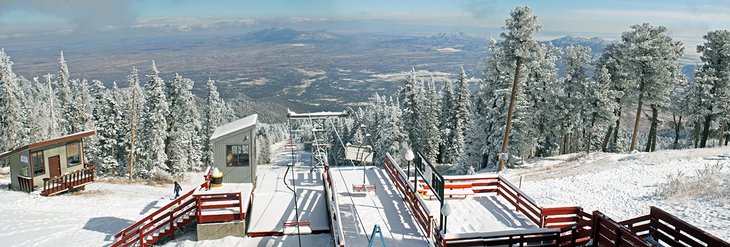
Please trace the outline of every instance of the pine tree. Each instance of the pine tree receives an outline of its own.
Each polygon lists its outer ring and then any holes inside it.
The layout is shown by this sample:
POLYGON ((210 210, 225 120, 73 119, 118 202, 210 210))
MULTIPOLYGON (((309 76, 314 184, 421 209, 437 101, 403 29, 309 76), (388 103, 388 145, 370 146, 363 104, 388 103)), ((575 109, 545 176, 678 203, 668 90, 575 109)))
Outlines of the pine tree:
POLYGON ((212 147, 210 144, 210 138, 217 127, 224 123, 224 112, 225 104, 220 97, 214 80, 208 79, 207 86, 208 92, 206 102, 206 106, 204 110, 204 117, 202 127, 203 131, 202 132, 202 157, 203 165, 208 166, 212 165, 213 157, 213 152, 212 147))
POLYGON ((423 94, 422 102, 424 102, 423 106, 419 115, 421 115, 423 129, 421 131, 422 136, 421 138, 423 147, 422 152, 432 164, 436 164, 436 159, 439 154, 439 148, 442 138, 441 132, 439 130, 439 118, 441 110, 441 102, 438 91, 437 92, 433 76, 428 82, 427 89, 428 91, 423 94))
POLYGON ((533 120, 530 127, 535 135, 535 147, 529 149, 534 151, 534 156, 548 156, 556 154, 559 147, 561 119, 562 115, 559 111, 560 102, 559 104, 560 86, 556 62, 558 61, 561 50, 549 44, 539 46, 537 57, 527 65, 528 71, 525 82, 524 93, 526 102, 529 106, 528 111, 529 115, 533 120))
POLYGON ((93 117, 97 133, 97 141, 95 145, 97 148, 95 155, 99 161, 98 171, 100 175, 115 175, 119 165, 117 159, 117 146, 119 124, 121 117, 120 113, 115 111, 118 109, 115 101, 109 94, 102 82, 98 80, 94 80, 92 89, 94 97, 93 117))
POLYGON ((589 85, 588 90, 586 106, 586 117, 590 120, 587 133, 588 134, 586 148, 587 153, 590 153, 592 146, 592 142, 594 134, 603 129, 611 125, 616 119, 614 112, 617 103, 614 99, 618 97, 619 92, 612 90, 610 75, 608 71, 604 66, 596 69, 593 83, 589 85))
MULTIPOLYGON (((27 116, 25 125, 29 131, 28 134, 29 142, 32 143, 37 142, 51 138, 51 123, 49 101, 41 100, 31 100, 25 102, 25 112, 27 112, 27 116)), ((46 85, 38 81, 37 77, 33 78, 33 82, 21 77, 20 80, 25 96, 30 99, 49 99, 46 85)))
MULTIPOLYGON (((527 62, 534 58, 537 50, 537 43, 532 36, 542 27, 537 23, 537 19, 533 14, 532 8, 524 7, 517 7, 511 14, 511 18, 506 20, 506 25, 504 29, 510 32, 500 34, 504 39, 503 43, 506 53, 506 58, 515 62, 512 89, 511 98, 509 102, 508 112, 502 149, 502 153, 506 153, 509 141, 513 114, 513 110, 518 92, 519 84, 520 72, 523 62, 527 62)), ((500 163, 499 171, 504 170, 504 160, 501 158, 500 163)))
POLYGON ((410 73, 407 77, 404 85, 400 90, 401 104, 401 108, 403 112, 403 122, 402 120, 403 129, 407 134, 412 146, 416 151, 422 149, 418 126, 419 126, 418 120, 420 116, 419 108, 422 104, 419 97, 419 93, 422 91, 422 87, 417 78, 416 75, 415 69, 412 69, 410 73))
POLYGON ((710 32, 703 37, 706 41, 703 45, 698 45, 697 50, 701 54, 700 58, 703 63, 699 73, 702 77, 695 80, 699 87, 704 87, 710 95, 706 95, 700 103, 706 110, 706 114, 703 114, 702 118, 703 123, 700 143, 700 147, 706 147, 711 129, 712 122, 719 118, 720 122, 719 131, 719 142, 721 147, 726 133, 727 120, 730 109, 730 32, 726 30, 718 30, 710 32))
POLYGON ((568 46, 565 51, 565 56, 562 62, 565 69, 565 77, 561 84, 560 107, 562 119, 561 124, 562 141, 561 146, 562 154, 570 153, 579 149, 582 145, 581 133, 590 126, 590 122, 588 108, 584 105, 589 102, 591 97, 588 92, 590 81, 587 68, 591 65, 590 48, 582 46, 568 46))
POLYGON ((119 111, 123 113, 120 126, 121 129, 118 141, 119 147, 118 158, 124 165, 119 167, 119 174, 125 174, 130 172, 130 165, 132 166, 132 172, 139 175, 141 171, 145 171, 139 155, 142 151, 142 146, 140 140, 140 133, 143 126, 141 120, 146 99, 144 90, 141 87, 137 69, 133 66, 131 72, 127 78, 128 87, 123 90, 119 89, 113 89, 114 94, 119 106, 119 111), (134 150, 132 153, 132 143, 134 139, 134 150), (133 159, 130 164, 130 159, 133 159))
MULTIPOLYGON (((464 152, 465 140, 465 133, 467 130, 467 124, 469 123, 470 107, 470 97, 467 78, 464 70, 462 66, 457 84, 454 90, 453 105, 453 114, 451 127, 452 127, 450 138, 452 141, 452 146, 447 149, 451 156, 450 158, 452 163, 460 161, 464 152)), ((469 169, 474 170, 473 166, 466 167, 460 166, 462 171, 466 171, 468 173, 469 169)))
POLYGON ((57 97, 56 103, 59 115, 58 121, 59 131, 61 135, 71 134, 73 130, 70 125, 73 117, 73 95, 71 89, 71 83, 69 79, 69 71, 62 51, 58 63, 59 72, 56 91, 57 97))
POLYGON ((628 71, 628 65, 621 60, 622 56, 621 45, 617 43, 613 43, 608 45, 603 49, 603 53, 597 62, 596 68, 606 68, 610 76, 610 90, 616 92, 615 102, 614 106, 615 124, 609 126, 603 139, 601 146, 602 151, 622 152, 627 147, 618 144, 624 142, 620 130, 623 129, 620 125, 621 116, 623 111, 623 105, 626 104, 627 99, 635 96, 635 92, 630 90, 631 84, 631 76, 628 71))
POLYGON ((170 168, 167 165, 168 158, 166 152, 167 127, 168 125, 166 119, 169 113, 169 108, 165 91, 165 82, 159 77, 159 73, 153 60, 150 73, 148 74, 149 80, 145 88, 146 94, 146 98, 143 112, 140 116, 142 120, 142 127, 139 135, 140 143, 142 147, 139 153, 141 160, 142 166, 144 170, 136 170, 137 176, 145 177, 160 173, 170 172, 170 168))
POLYGON ((677 59, 682 55, 682 44, 668 36, 666 28, 662 26, 656 27, 644 22, 644 24, 631 26, 632 30, 623 33, 619 48, 621 55, 620 60, 625 64, 637 87, 638 100, 637 111, 630 149, 635 150, 637 145, 639 123, 645 101, 650 105, 652 112, 652 127, 650 131, 656 130, 659 103, 666 102, 670 91, 676 82, 672 79, 678 67, 677 59))
POLYGON ((455 106, 456 102, 456 98, 454 94, 454 90, 453 83, 447 79, 444 83, 441 93, 441 109, 439 118, 440 122, 439 128, 442 142, 439 148, 439 155, 438 162, 444 164, 452 164, 459 159, 455 159, 454 150, 455 143, 453 137, 455 129, 454 128, 454 122, 456 110, 455 106))
POLYGON ((12 69, 13 63, 3 49, 0 49, 0 113, 0 140, 0 150, 7 151, 17 148, 28 143, 28 131, 24 123, 26 123, 26 115, 23 108, 23 104, 26 100, 24 94, 16 76, 12 69))
POLYGON ((168 127, 167 131, 168 133, 166 144, 166 153, 169 160, 168 164, 173 174, 177 174, 181 172, 199 168, 201 155, 200 150, 199 132, 201 128, 199 117, 194 97, 191 91, 193 87, 194 81, 176 74, 173 79, 168 85, 168 96, 170 108, 167 119, 168 127))

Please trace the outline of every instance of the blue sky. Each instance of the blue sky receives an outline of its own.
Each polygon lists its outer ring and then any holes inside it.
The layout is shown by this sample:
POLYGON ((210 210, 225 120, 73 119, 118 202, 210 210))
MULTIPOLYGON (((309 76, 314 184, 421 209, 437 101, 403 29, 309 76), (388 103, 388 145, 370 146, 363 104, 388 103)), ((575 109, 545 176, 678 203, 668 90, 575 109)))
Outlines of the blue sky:
POLYGON ((389 1, 385 0, 351 1, 324 0, 210 1, 176 0, 0 0, 0 33, 45 31, 56 29, 95 31, 99 29, 126 28, 158 22, 172 23, 184 25, 219 19, 235 19, 258 20, 312 18, 321 22, 355 21, 382 21, 396 24, 405 23, 454 27, 454 31, 472 30, 501 27, 510 10, 517 6, 525 5, 533 8, 544 28, 543 36, 573 34, 580 34, 602 36, 609 38, 616 37, 630 25, 645 22, 667 26, 672 34, 679 37, 701 39, 702 34, 715 29, 730 29, 730 0, 686 1, 667 0, 631 1, 595 1, 537 0, 533 1, 459 0, 444 1, 410 0, 389 1))

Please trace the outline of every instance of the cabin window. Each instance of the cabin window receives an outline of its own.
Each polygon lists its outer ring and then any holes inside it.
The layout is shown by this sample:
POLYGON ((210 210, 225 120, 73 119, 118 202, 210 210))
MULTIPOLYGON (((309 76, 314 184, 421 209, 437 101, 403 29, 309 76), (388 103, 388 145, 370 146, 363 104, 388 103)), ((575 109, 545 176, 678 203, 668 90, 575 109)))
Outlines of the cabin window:
POLYGON ((41 175, 45 174, 45 164, 42 150, 37 152, 35 152, 31 153, 31 162, 33 169, 33 174, 34 176, 41 175))
POLYGON ((80 147, 81 147, 80 142, 74 142, 66 145, 67 166, 69 167, 74 166, 81 164, 81 160, 80 147))
POLYGON ((246 167, 250 165, 250 161, 249 154, 250 154, 248 145, 226 145, 226 166, 242 166, 246 167))

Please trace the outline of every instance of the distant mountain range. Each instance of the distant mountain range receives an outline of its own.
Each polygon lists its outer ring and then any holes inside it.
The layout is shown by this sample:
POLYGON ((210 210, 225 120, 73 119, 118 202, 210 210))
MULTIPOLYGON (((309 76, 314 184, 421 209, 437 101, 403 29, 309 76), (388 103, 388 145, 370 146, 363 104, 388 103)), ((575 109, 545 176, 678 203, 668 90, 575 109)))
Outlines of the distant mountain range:
POLYGON ((306 31, 295 30, 290 28, 283 28, 275 27, 273 28, 264 29, 247 33, 239 39, 242 41, 246 41, 264 43, 318 43, 336 41, 340 40, 344 37, 324 30, 306 31))

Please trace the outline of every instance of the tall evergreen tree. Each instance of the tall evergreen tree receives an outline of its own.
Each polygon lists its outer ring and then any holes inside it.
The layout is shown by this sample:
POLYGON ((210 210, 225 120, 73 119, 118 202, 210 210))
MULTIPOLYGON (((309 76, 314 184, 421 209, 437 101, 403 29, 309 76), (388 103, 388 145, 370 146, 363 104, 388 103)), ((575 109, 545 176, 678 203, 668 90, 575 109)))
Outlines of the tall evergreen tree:
POLYGON ((168 125, 166 119, 169 113, 169 108, 165 91, 165 83, 160 77, 154 61, 153 60, 150 73, 148 75, 149 79, 145 88, 146 94, 146 98, 143 112, 141 116, 142 122, 142 127, 139 135, 140 143, 142 147, 139 153, 144 171, 136 170, 137 176, 146 177, 161 172, 170 172, 170 168, 166 165, 168 160, 166 152, 167 127, 168 125))
POLYGON ((703 37, 706 41, 704 44, 698 45, 697 50, 701 54, 700 58, 703 63, 698 72, 699 77, 695 81, 698 87, 703 88, 707 94, 702 99, 698 106, 705 108, 706 114, 702 114, 702 132, 699 147, 705 147, 711 131, 712 122, 718 119, 720 120, 719 133, 720 146, 722 145, 723 139, 726 133, 727 120, 730 109, 730 32, 726 30, 719 30, 710 32, 703 37))
POLYGON ((212 147, 210 144, 210 138, 217 127, 224 123, 224 114, 225 104, 221 99, 214 81, 209 79, 207 83, 207 88, 208 92, 206 100, 206 105, 204 111, 204 117, 202 127, 202 145, 203 149, 202 154, 202 160, 204 165, 207 166, 212 165, 213 157, 213 152, 212 147))
POLYGON ((73 133, 72 127, 70 126, 71 120, 74 116, 73 103, 73 95, 71 89, 71 82, 69 78, 69 72, 67 64, 65 60, 63 52, 61 52, 59 59, 58 66, 59 70, 56 93, 57 94, 57 98, 56 102, 58 111, 59 118, 57 119, 60 133, 62 135, 73 133))
POLYGON ((193 85, 193 81, 176 74, 171 82, 168 84, 169 114, 167 118, 168 128, 167 130, 168 134, 166 144, 166 153, 169 160, 168 164, 173 174, 177 174, 181 172, 199 168, 201 155, 200 150, 199 132, 201 128, 200 123, 200 119, 192 92, 193 85))
POLYGON ((96 146, 98 147, 95 154, 99 163, 98 172, 102 175, 116 175, 114 172, 118 170, 117 151, 118 129, 121 116, 118 112, 114 112, 117 108, 116 103, 111 97, 102 82, 94 79, 92 87, 94 98, 93 118, 96 126, 97 136, 96 146))
MULTIPOLYGON (((511 14, 511 18, 507 19, 505 29, 509 32, 500 34, 502 35, 506 58, 514 62, 514 71, 511 97, 508 108, 508 112, 502 149, 502 153, 506 153, 509 141, 512 121, 512 117, 519 86, 520 70, 524 62, 527 62, 534 58, 537 51, 537 43, 532 36, 542 27, 537 23, 537 19, 533 14, 532 8, 524 7, 517 7, 511 14)), ((504 170, 504 160, 501 158, 500 163, 499 171, 504 170)))
POLYGON ((629 74, 637 87, 636 91, 638 96, 636 116, 630 149, 633 150, 637 148, 638 130, 645 100, 650 106, 652 111, 652 130, 655 130, 658 107, 663 102, 668 102, 667 98, 676 81, 672 79, 678 69, 677 61, 683 50, 681 42, 674 41, 667 33, 666 28, 662 26, 656 27, 644 22, 644 24, 631 26, 632 30, 622 33, 622 42, 619 46, 622 55, 620 59, 628 69, 629 74))
POLYGON ((23 108, 23 103, 26 99, 22 89, 18 82, 18 78, 12 69, 13 63, 3 49, 0 49, 0 113, 0 140, 0 150, 7 151, 17 148, 28 143, 28 131, 24 123, 26 123, 26 115, 23 108))

